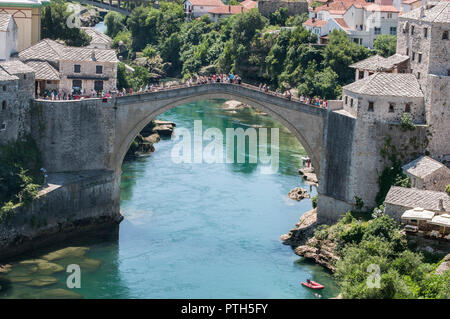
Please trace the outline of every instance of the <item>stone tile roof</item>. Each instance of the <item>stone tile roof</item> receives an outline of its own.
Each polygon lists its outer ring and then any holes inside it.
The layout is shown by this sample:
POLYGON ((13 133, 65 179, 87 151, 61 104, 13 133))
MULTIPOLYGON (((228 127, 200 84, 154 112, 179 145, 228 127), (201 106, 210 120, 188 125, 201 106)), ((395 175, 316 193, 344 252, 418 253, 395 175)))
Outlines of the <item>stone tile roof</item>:
POLYGON ((95 43, 99 43, 104 44, 109 46, 112 42, 112 39, 108 36, 92 27, 84 27, 80 28, 83 29, 91 38, 91 44, 95 43))
POLYGON ((404 18, 429 22, 433 22, 450 24, 450 1, 441 1, 431 8, 424 11, 424 14, 421 18, 421 8, 415 9, 401 15, 402 18, 404 18))
POLYGON ((7 72, 12 75, 28 73, 34 73, 33 69, 22 62, 18 60, 10 60, 8 61, 0 62, 0 67, 4 69, 7 72))
POLYGON ((319 27, 321 27, 327 24, 327 21, 324 20, 320 20, 315 18, 311 18, 309 19, 303 23, 304 26, 319 27))
POLYGON ((450 197, 447 193, 427 190, 423 190, 414 188, 406 188, 402 187, 392 186, 389 191, 385 199, 385 203, 409 208, 420 207, 427 210, 439 211, 439 200, 442 199, 445 212, 446 211, 450 211, 450 197))
POLYGON ((93 57, 98 62, 110 62, 117 63, 118 61, 115 51, 108 49, 97 49, 82 47, 73 47, 65 46, 49 39, 44 39, 36 44, 20 52, 19 55, 20 60, 41 60, 57 62, 61 60, 66 61, 74 61, 78 62, 85 61, 93 61, 93 57))
POLYGON ((35 79, 38 80, 60 80, 60 76, 58 71, 51 66, 48 62, 44 61, 27 61, 26 64, 32 68, 35 72, 35 79))
POLYGON ((381 66, 382 67, 385 69, 389 69, 390 70, 392 69, 399 64, 409 60, 409 56, 403 55, 397 53, 385 59, 381 66))
POLYGON ((394 96, 417 97, 423 97, 424 95, 416 78, 413 74, 389 73, 380 72, 364 78, 343 87, 343 89, 353 92, 361 94, 379 96, 394 96))
POLYGON ((371 71, 377 71, 379 67, 379 66, 387 59, 377 54, 368 58, 357 62, 350 65, 349 67, 357 69, 361 69, 371 71))
POLYGON ((421 156, 415 160, 403 166, 402 169, 411 175, 423 178, 431 174, 437 170, 444 167, 447 169, 445 165, 427 156, 421 156))
POLYGON ((0 81, 5 81, 18 80, 18 77, 14 76, 15 75, 10 75, 10 74, 0 67, 0 81))
POLYGON ((363 60, 357 62, 349 66, 352 68, 361 69, 375 72, 378 71, 389 71, 396 67, 399 64, 408 60, 410 56, 401 55, 397 53, 387 58, 385 58, 379 55, 375 55, 363 60))
POLYGON ((19 52, 19 60, 32 60, 36 59, 57 62, 60 58, 60 52, 64 47, 63 45, 53 40, 49 39, 45 39, 32 46, 19 52))
POLYGON ((12 15, 3 13, 0 13, 0 32, 7 32, 7 29, 12 18, 12 15))

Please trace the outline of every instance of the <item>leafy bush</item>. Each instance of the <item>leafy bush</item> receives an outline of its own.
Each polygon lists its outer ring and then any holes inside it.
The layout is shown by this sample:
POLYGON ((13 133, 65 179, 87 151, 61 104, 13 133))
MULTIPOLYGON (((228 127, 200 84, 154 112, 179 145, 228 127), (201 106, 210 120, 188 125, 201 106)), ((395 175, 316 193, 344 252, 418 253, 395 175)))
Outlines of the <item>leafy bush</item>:
POLYGON ((401 126, 404 131, 411 130, 409 131, 413 131, 415 128, 415 127, 414 123, 413 123, 411 118, 408 113, 403 113, 401 117, 401 126))
POLYGON ((379 190, 375 198, 377 205, 382 205, 389 190, 391 186, 411 187, 411 183, 409 177, 404 174, 402 168, 402 164, 400 160, 398 160, 394 153, 390 157, 391 162, 391 166, 385 167, 382 172, 378 179, 379 190))
POLYGON ((445 192, 450 195, 450 184, 446 186, 445 192))
POLYGON ((41 20, 41 26, 42 38, 48 38, 56 40, 59 39, 65 41, 67 45, 74 46, 86 46, 90 43, 91 39, 84 30, 76 27, 69 27, 67 21, 70 21, 73 11, 67 11, 68 7, 67 3, 62 0, 51 0, 50 5, 44 8, 41 20))
POLYGON ((355 208, 359 211, 361 211, 364 206, 364 202, 363 201, 360 197, 356 196, 355 197, 355 208))
POLYGON ((447 298, 450 294, 450 270, 439 276, 432 273, 437 266, 426 262, 423 254, 408 250, 405 237, 393 219, 386 215, 382 215, 365 223, 359 223, 348 213, 333 227, 340 228, 339 242, 341 246, 339 252, 341 259, 337 261, 335 275, 344 298, 447 298))
POLYGON ((317 208, 318 199, 318 195, 315 195, 311 197, 312 206, 313 208, 317 208))
POLYGON ((43 184, 43 176, 40 170, 42 163, 40 153, 35 142, 29 135, 25 137, 11 142, 2 146, 0 154, 0 206, 4 212, 10 211, 12 206, 16 204, 27 204, 37 196, 39 185, 43 184))
POLYGON ((316 238, 319 240, 324 240, 328 238, 328 233, 330 226, 328 225, 320 225, 315 229, 314 234, 315 238, 316 238))

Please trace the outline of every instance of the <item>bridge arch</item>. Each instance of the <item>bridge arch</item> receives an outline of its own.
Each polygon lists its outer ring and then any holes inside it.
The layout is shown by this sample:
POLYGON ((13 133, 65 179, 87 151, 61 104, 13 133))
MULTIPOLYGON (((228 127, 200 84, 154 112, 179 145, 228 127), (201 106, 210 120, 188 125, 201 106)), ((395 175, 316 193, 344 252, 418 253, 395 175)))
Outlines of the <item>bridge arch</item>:
POLYGON ((305 149, 314 167, 319 171, 322 152, 323 129, 326 110, 294 101, 290 101, 284 98, 267 94, 251 88, 239 85, 216 83, 168 90, 164 91, 131 95, 117 98, 116 134, 114 150, 113 166, 119 178, 124 157, 134 139, 150 121, 168 110, 187 103, 208 99, 221 99, 236 100, 261 110, 282 123, 290 132, 294 134, 305 149))

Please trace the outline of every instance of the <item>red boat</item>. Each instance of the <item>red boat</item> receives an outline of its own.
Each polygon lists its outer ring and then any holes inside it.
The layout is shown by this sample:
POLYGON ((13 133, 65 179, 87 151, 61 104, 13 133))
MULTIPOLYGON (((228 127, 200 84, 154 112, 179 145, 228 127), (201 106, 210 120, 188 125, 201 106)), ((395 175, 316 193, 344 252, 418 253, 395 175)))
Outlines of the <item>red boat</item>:
POLYGON ((302 285, 309 288, 319 290, 324 288, 324 285, 323 285, 311 280, 306 281, 308 282, 301 282, 302 285))

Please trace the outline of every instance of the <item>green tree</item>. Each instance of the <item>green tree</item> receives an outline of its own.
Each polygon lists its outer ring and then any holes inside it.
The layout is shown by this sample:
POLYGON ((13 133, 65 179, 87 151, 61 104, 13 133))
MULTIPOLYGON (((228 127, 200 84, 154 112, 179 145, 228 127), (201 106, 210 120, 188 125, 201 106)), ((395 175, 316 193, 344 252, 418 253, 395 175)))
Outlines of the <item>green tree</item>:
POLYGON ((371 52, 366 48, 349 40, 348 35, 343 31, 339 31, 336 29, 329 34, 329 40, 323 52, 324 59, 323 62, 325 67, 329 65, 338 76, 339 83, 344 84, 348 83, 354 80, 354 70, 348 67, 349 65, 358 61, 367 58, 371 52))
POLYGON ((377 36, 377 37, 374 42, 374 48, 378 54, 384 57, 388 57, 396 53, 397 37, 393 35, 384 34, 377 36))
POLYGON ((91 39, 83 30, 75 27, 71 27, 66 23, 73 12, 67 11, 68 6, 66 2, 62 0, 51 0, 50 5, 45 8, 45 12, 41 17, 41 30, 43 37, 58 40, 56 39, 64 40, 67 45, 76 46, 86 46, 90 43, 91 39))
POLYGON ((121 14, 112 10, 105 15, 104 22, 107 27, 106 34, 112 38, 114 38, 120 31, 124 30, 125 26, 124 21, 125 17, 121 14))

